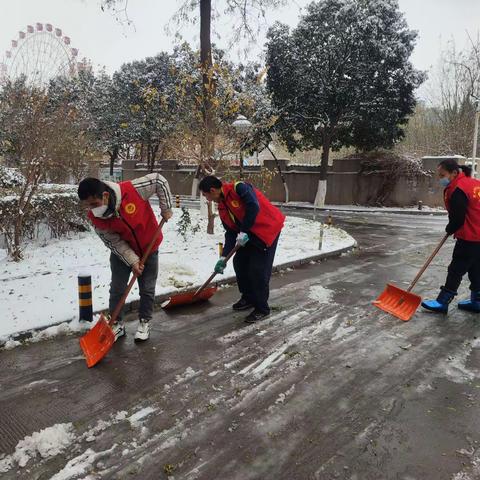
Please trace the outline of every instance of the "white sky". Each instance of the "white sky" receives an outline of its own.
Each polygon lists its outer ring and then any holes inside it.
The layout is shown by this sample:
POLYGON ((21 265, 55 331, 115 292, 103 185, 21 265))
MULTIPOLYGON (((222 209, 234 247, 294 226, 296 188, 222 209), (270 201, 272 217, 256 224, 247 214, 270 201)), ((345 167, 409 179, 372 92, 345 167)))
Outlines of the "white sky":
MULTIPOLYGON (((182 2, 178 0, 129 0, 128 13, 136 28, 121 26, 110 12, 102 12, 100 8, 100 0, 0 0, 0 59, 4 51, 10 48, 10 40, 18 38, 18 30, 26 30, 27 23, 35 26, 35 22, 50 23, 62 29, 72 40, 72 45, 80 49, 80 54, 90 59, 95 68, 105 66, 108 72, 112 72, 125 62, 153 55, 162 50, 170 51, 175 42, 174 37, 165 33, 164 27, 182 2)), ((480 0, 399 0, 400 8, 405 14, 410 27, 420 32, 412 61, 417 68, 428 70, 437 63, 442 46, 453 37, 459 49, 467 45, 467 31, 472 36, 476 36, 480 28, 480 0)), ((293 26, 297 23, 301 8, 308 4, 308 0, 291 0, 288 7, 269 14, 268 23, 278 20, 293 26)), ((249 58, 254 58, 261 53, 267 27, 265 26, 257 44, 249 53, 249 58)), ((198 26, 183 27, 182 32, 187 40, 197 42, 198 26)), ((228 26, 222 26, 218 29, 223 36, 228 37, 228 26)), ((216 40, 220 46, 225 46, 225 42, 216 40)))

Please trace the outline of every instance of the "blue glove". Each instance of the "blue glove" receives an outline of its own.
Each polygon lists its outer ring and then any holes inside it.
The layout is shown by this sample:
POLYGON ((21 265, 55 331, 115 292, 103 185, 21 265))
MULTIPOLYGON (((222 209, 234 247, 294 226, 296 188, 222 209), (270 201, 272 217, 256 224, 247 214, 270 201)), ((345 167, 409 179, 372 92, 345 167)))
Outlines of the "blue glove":
POLYGON ((247 233, 241 232, 237 235, 236 242, 236 244, 242 247, 246 245, 249 240, 249 236, 247 233))
POLYGON ((216 264, 215 263, 214 272, 218 274, 223 274, 226 267, 226 262, 225 257, 220 257, 216 264))

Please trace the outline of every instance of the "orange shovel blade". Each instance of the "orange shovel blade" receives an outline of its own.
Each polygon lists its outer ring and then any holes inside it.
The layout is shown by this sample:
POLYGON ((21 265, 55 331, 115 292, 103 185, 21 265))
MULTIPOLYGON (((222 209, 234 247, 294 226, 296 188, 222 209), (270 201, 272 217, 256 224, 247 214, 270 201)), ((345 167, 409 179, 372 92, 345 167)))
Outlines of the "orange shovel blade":
POLYGON ((387 287, 373 303, 377 307, 388 313, 393 315, 404 321, 409 321, 416 311, 421 302, 421 297, 413 293, 401 289, 391 284, 387 284, 387 287))
POLYGON ((197 295, 195 295, 195 292, 187 292, 178 294, 171 297, 161 304, 162 308, 166 309, 181 305, 185 305, 207 300, 215 294, 217 290, 217 286, 212 286, 203 290, 197 295))
POLYGON ((80 345, 84 353, 86 359, 87 365, 89 368, 95 365, 108 353, 115 341, 115 336, 112 329, 103 315, 100 318, 94 327, 86 334, 80 338, 80 345))

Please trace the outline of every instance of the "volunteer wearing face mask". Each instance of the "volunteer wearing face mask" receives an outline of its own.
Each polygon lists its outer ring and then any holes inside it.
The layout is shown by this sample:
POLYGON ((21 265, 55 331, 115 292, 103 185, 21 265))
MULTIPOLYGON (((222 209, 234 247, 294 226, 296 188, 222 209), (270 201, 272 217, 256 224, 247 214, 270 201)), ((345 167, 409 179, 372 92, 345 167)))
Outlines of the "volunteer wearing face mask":
MULTIPOLYGON (((149 339, 150 329, 149 322, 152 316, 155 293, 155 286, 158 273, 158 248, 163 238, 161 234, 144 266, 140 265, 140 258, 155 234, 158 224, 156 217, 149 202, 149 198, 154 195, 158 196, 162 217, 167 221, 172 217, 172 210, 171 194, 167 180, 157 172, 129 181, 117 183, 99 180, 95 178, 87 178, 81 181, 78 188, 78 195, 84 206, 89 209, 88 216, 100 238, 111 251, 110 259, 111 277, 109 308, 112 313, 126 288, 131 270, 137 275, 140 295, 138 328, 134 340, 143 341, 149 339)), ((112 327, 116 340, 126 334, 121 312, 117 321, 112 327)))
POLYGON ((445 188, 444 193, 445 204, 449 215, 449 222, 446 228, 446 232, 455 236, 456 242, 445 285, 441 287, 440 292, 436 300, 427 300, 421 303, 423 307, 433 312, 447 313, 449 304, 454 299, 463 277, 467 272, 470 282, 471 296, 469 300, 460 301, 457 305, 459 309, 480 313, 480 181, 471 177, 471 168, 467 166, 459 166, 455 160, 449 159, 441 162, 438 167, 438 174, 440 178, 440 184, 445 188))

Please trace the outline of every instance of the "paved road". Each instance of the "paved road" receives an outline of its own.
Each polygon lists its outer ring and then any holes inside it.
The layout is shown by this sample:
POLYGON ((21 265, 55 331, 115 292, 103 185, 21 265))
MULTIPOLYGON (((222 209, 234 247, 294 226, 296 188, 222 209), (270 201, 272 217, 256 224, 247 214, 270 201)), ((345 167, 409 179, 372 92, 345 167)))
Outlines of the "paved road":
MULTIPOLYGON (((272 281, 273 316, 257 326, 245 326, 242 314, 232 313, 229 306, 238 297, 234 287, 221 290, 210 303, 156 314, 151 341, 139 346, 133 344, 134 322, 128 325, 128 337, 117 343, 106 359, 94 369, 87 370, 75 337, 65 337, 0 353, 0 451, 10 455, 19 441, 26 435, 58 423, 73 422, 76 438, 64 454, 33 462, 0 475, 1 479, 68 479, 165 479, 239 480, 388 479, 409 480, 480 479, 480 360, 479 319, 453 308, 448 318, 420 312, 407 324, 372 308, 371 303, 389 280, 405 287, 442 234, 444 218, 361 214, 337 214, 335 221, 357 238, 360 247, 354 253, 275 276, 272 281), (78 476, 67 475, 68 468, 77 472, 78 476)), ((452 246, 450 242, 417 287, 420 294, 432 295, 442 282, 452 246)))

